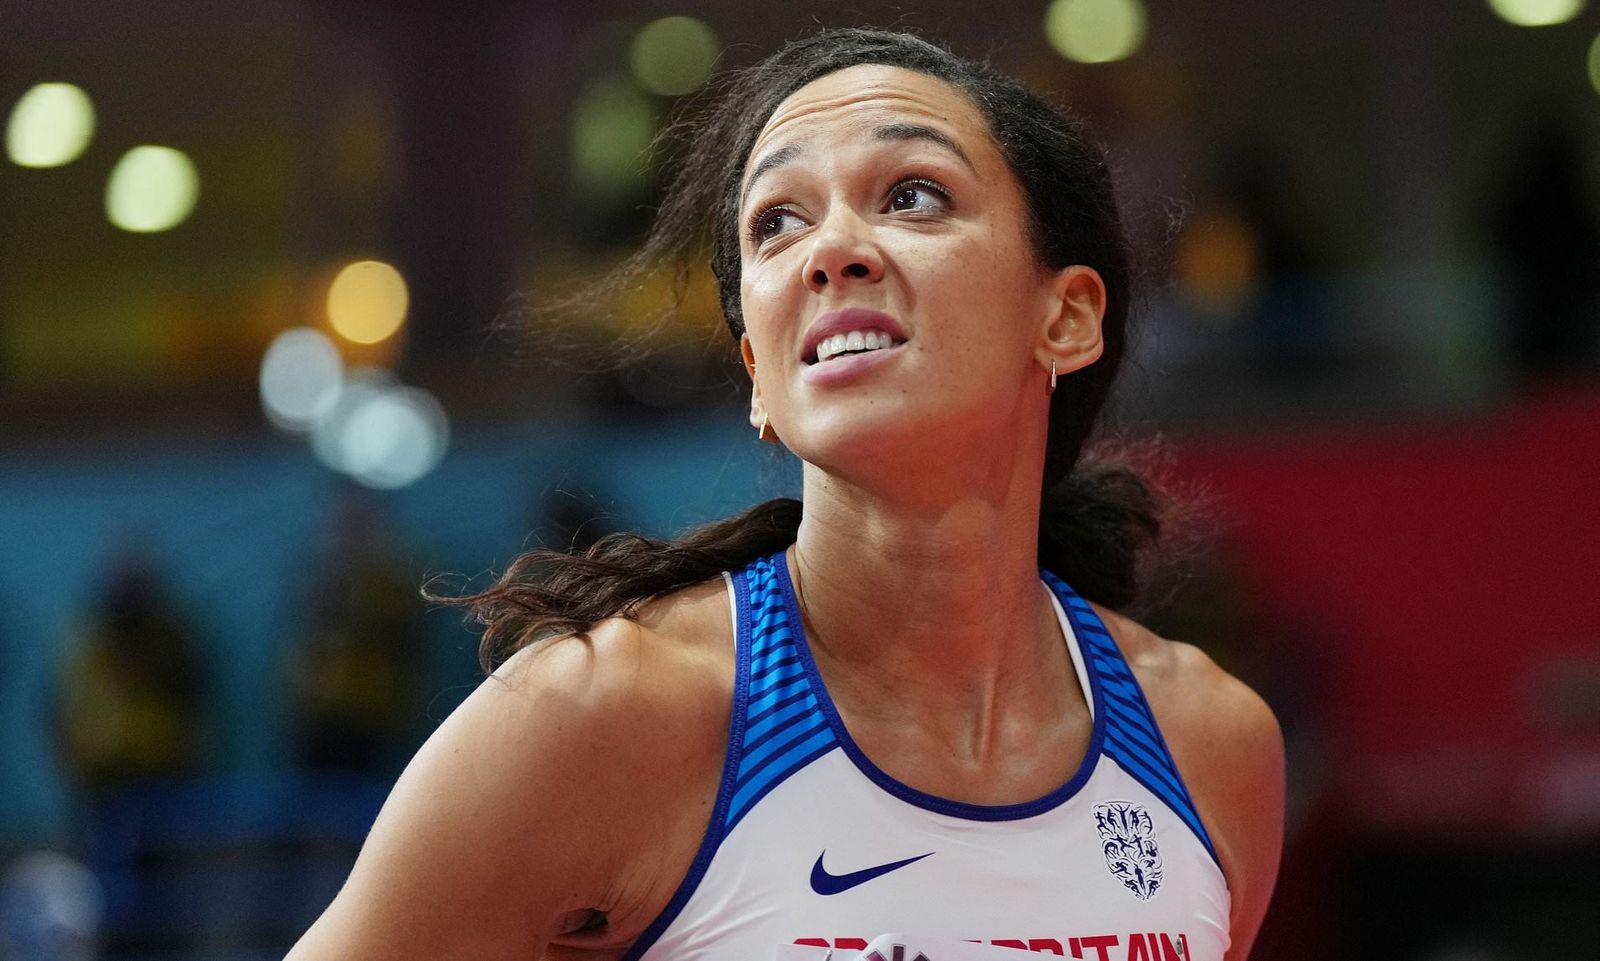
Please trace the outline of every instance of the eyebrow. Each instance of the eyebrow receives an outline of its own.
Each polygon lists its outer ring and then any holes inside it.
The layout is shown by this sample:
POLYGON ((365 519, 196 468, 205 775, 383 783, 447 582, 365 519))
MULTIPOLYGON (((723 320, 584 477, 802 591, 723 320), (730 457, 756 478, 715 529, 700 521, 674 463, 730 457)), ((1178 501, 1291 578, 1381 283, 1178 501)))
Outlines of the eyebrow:
MULTIPOLYGON (((872 132, 871 139, 878 142, 926 141, 942 147, 952 153, 970 170, 976 175, 976 169, 959 144, 946 134, 936 129, 924 125, 908 123, 892 123, 876 127, 872 132)), ((763 176, 774 169, 793 162, 803 153, 803 146, 799 144, 788 144, 769 153, 757 162, 743 188, 740 204, 742 208, 755 184, 763 176)))
POLYGON ((943 147, 952 153, 976 175, 975 167, 960 146, 948 135, 936 129, 922 125, 906 123, 895 123, 877 127, 873 132, 873 140, 878 141, 894 141, 925 140, 943 147))

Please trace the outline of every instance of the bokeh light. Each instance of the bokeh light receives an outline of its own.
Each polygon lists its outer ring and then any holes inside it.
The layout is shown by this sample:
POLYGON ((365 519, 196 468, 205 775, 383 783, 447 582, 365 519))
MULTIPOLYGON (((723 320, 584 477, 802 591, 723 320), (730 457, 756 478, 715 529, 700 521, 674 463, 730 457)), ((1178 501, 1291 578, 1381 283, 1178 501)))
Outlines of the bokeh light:
POLYGON ((1591 85, 1598 95, 1600 92, 1600 35, 1597 35, 1591 43, 1588 51, 1587 62, 1588 75, 1591 85))
POLYGON ((1201 214, 1188 224, 1180 236, 1174 260, 1174 273, 1178 291, 1188 302, 1202 311, 1206 319, 1218 326, 1226 326, 1240 319, 1240 312, 1255 294, 1260 281, 1261 257, 1259 242, 1249 222, 1233 210, 1222 207, 1201 214))
POLYGON ((350 264, 341 270, 330 286, 327 299, 327 308, 330 325, 341 336, 355 343, 370 344, 382 341, 394 334, 403 323, 409 306, 409 292, 404 279, 396 268, 380 261, 364 260, 350 264))
POLYGON ((386 371, 365 369, 353 372, 333 408, 317 422, 312 432, 312 447, 318 458, 326 465, 371 488, 389 490, 407 486, 433 470, 448 447, 448 420, 442 407, 432 395, 419 388, 398 384, 386 371))
POLYGON ((259 384, 261 401, 268 420, 281 429, 293 432, 307 432, 333 408, 339 396, 343 380, 343 366, 337 346, 319 330, 306 327, 294 327, 280 333, 266 350, 261 366, 259 384))
POLYGON ((53 82, 38 84, 25 93, 14 106, 7 125, 6 137, 7 153, 12 162, 24 167, 45 168, 63 165, 79 157, 88 146, 94 132, 95 116, 92 101, 83 90, 73 84, 53 82))
POLYGON ((575 186, 601 193, 620 193, 629 191, 643 182, 646 168, 646 155, 656 131, 657 119, 654 106, 645 94, 624 79, 609 78, 591 85, 579 98, 572 111, 572 170, 575 186))
POLYGON ((354 411, 344 429, 343 436, 349 472, 358 481, 375 488, 392 489, 408 485, 428 473, 441 459, 447 446, 448 424, 442 407, 430 394, 415 386, 376 395, 354 411))
POLYGON ((1584 8, 1585 0, 1488 0, 1490 8, 1505 21, 1518 26, 1548 26, 1569 22, 1584 8))
POLYGON ((1123 59, 1135 52, 1143 42, 1147 25, 1146 12, 1140 0, 1054 0, 1047 9, 1044 27, 1047 39, 1055 50, 1067 59, 1084 63, 1101 63, 1123 59))
POLYGON ((397 385, 393 376, 388 370, 362 367, 349 370, 335 402, 314 424, 310 436, 311 447, 317 459, 327 467, 341 473, 347 473, 347 459, 342 436, 353 412, 367 400, 397 385))
POLYGON ((719 42, 713 30, 701 20, 686 16, 669 16, 654 21, 642 28, 634 37, 630 53, 631 66, 635 77, 645 89, 661 95, 674 96, 691 92, 702 86, 709 77, 718 54, 719 42))
POLYGON ((161 146, 143 145, 131 149, 115 165, 108 180, 106 195, 106 214, 114 225, 131 232, 148 233, 171 229, 186 219, 194 208, 198 197, 199 179, 195 166, 188 156, 176 149, 161 146))
POLYGON ((0 958, 90 958, 98 956, 97 942, 106 907, 105 891, 99 878, 86 866, 58 852, 43 850, 22 854, 11 861, 0 875, 0 958))

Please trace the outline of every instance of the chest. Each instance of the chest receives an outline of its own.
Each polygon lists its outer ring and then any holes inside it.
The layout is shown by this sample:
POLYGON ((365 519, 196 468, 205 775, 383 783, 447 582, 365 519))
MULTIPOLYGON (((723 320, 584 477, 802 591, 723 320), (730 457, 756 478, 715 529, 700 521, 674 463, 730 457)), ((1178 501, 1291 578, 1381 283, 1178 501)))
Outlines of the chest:
POLYGON ((1093 720, 1081 701, 1045 723, 1031 723, 1015 730, 990 732, 959 743, 913 725, 879 723, 840 707, 842 720, 859 749, 889 776, 924 793, 979 805, 1006 805, 1038 799, 1062 784, 1082 765, 1093 739, 1093 720))
POLYGON ((1228 905, 1225 883, 1210 856, 1177 817, 1104 756, 1083 780, 1039 805, 1038 811, 1008 810, 1004 821, 985 822, 928 811, 895 798, 857 770, 843 751, 834 751, 785 781, 715 844, 715 851, 684 880, 686 896, 631 957, 646 960, 773 958, 779 945, 800 943, 850 950, 887 931, 1027 947, 1068 957, 1099 957, 1097 945, 1108 948, 1107 961, 1144 957, 1164 961, 1162 935, 1173 958, 1220 959, 1226 948, 1228 905))

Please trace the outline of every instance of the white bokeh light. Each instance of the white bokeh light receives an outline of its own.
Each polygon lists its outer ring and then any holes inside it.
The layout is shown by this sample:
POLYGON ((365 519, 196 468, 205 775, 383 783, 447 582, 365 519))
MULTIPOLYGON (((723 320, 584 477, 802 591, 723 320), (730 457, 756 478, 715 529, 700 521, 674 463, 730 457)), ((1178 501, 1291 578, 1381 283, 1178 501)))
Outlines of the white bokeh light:
POLYGON ((90 958, 98 956, 97 947, 106 910, 105 889, 93 871, 73 859, 54 851, 40 850, 16 855, 0 873, 0 958, 90 958))
POLYGON ((1147 15, 1141 0, 1053 0, 1046 11, 1044 27, 1047 39, 1055 50, 1067 59, 1083 63, 1104 63, 1123 59, 1131 55, 1142 45, 1147 28, 1147 15))
POLYGON ((353 412, 366 400, 396 385, 394 379, 388 371, 372 368, 358 368, 347 371, 342 388, 332 405, 314 423, 310 437, 313 452, 324 465, 341 473, 348 473, 347 460, 342 440, 342 433, 353 412))
POLYGON ((146 233, 163 231, 176 226, 190 215, 198 198, 199 180, 195 165, 182 151, 162 146, 145 145, 131 148, 116 164, 108 179, 106 197, 107 216, 114 225, 131 232, 146 233))
POLYGON ((387 490, 403 487, 428 474, 442 458, 448 446, 448 420, 442 407, 432 395, 419 388, 399 384, 385 371, 367 370, 352 372, 335 405, 318 421, 312 432, 312 446, 321 462, 368 487, 387 490))
POLYGON ((343 364, 337 348, 325 334, 310 327, 294 327, 279 333, 265 352, 260 369, 259 390, 264 411, 269 421, 280 429, 297 433, 309 431, 317 421, 331 410, 338 399, 343 382, 343 364))
POLYGON ((6 132, 7 154, 19 166, 38 168, 61 166, 79 157, 88 146, 94 132, 95 114, 91 100, 81 88, 67 83, 39 83, 24 94, 12 109, 6 132))
POLYGON ((1532 27, 1557 25, 1571 20, 1584 8, 1585 0, 1488 0, 1490 8, 1505 21, 1514 25, 1532 27))

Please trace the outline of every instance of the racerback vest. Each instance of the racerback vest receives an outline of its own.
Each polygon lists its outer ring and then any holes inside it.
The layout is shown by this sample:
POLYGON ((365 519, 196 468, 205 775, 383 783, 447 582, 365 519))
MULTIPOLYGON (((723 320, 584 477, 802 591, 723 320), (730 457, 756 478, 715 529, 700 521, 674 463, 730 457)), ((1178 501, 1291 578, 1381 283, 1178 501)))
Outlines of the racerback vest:
POLYGON ((923 793, 889 776, 863 754, 845 728, 814 663, 804 632, 783 551, 726 574, 735 624, 736 680, 726 757, 712 818, 691 867, 667 906, 624 956, 624 961, 772 961, 783 944, 831 947, 835 961, 852 958, 874 937, 888 931, 1001 945, 1092 961, 1221 961, 1228 946, 1229 893, 1219 862, 1143 694, 1116 643, 1088 603, 1052 573, 1041 570, 1094 721, 1089 748, 1079 768, 1066 783, 1033 802, 980 806, 923 793))

